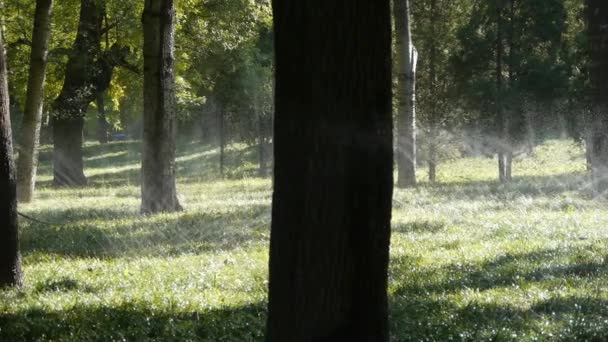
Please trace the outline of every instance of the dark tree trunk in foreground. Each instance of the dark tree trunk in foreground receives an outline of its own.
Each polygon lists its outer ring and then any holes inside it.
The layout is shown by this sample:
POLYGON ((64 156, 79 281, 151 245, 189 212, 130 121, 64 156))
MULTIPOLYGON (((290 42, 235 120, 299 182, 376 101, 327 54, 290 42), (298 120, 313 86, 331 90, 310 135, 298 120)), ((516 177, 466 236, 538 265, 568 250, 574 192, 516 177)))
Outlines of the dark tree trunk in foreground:
POLYGON ((177 197, 176 186, 176 164, 175 160, 176 150, 176 104, 175 93, 174 48, 175 11, 173 0, 146 0, 142 19, 144 30, 144 103, 142 169, 142 202, 141 209, 142 213, 149 213, 177 211, 182 209, 177 197))
POLYGON ((275 30, 276 71, 275 162, 270 253, 268 341, 388 341, 387 273, 389 250, 392 186, 391 44, 390 1, 314 0, 304 1, 274 0, 273 5, 275 30))
POLYGON ((398 84, 396 95, 398 100, 397 117, 397 164, 398 171, 397 186, 403 188, 416 186, 416 124, 415 101, 415 74, 416 70, 417 54, 412 42, 410 23, 410 19, 409 0, 394 0, 394 5, 393 14, 395 22, 396 57, 397 61, 396 65, 398 77, 398 84))
POLYGON ((100 144, 104 144, 108 143, 108 124, 105 109, 104 97, 104 93, 99 93, 96 102, 98 110, 98 123, 97 134, 98 140, 100 144))
POLYGON ((54 143, 53 163, 54 167, 54 185, 59 186, 81 186, 87 183, 83 168, 83 153, 82 149, 84 118, 90 103, 94 101, 107 90, 111 82, 113 70, 117 66, 129 66, 125 59, 129 52, 129 48, 113 45, 109 50, 101 51, 101 43, 105 10, 105 2, 96 0, 81 0, 81 5, 78 31, 66 68, 63 86, 61 92, 54 102, 52 107, 53 113, 52 120, 54 143))
MULTIPOLYGON (((428 160, 429 172, 429 183, 436 183, 438 142, 439 138, 439 123, 437 103, 431 100, 429 112, 429 126, 430 126, 428 139, 429 143, 429 156, 428 160)), ((435 38, 435 33, 436 19, 438 15, 437 10, 437 0, 431 0, 430 7, 430 39, 428 40, 429 48, 429 81, 430 98, 435 98, 437 95, 437 42, 435 38)))
MULTIPOLYGON (((21 259, 19 251, 18 225, 17 212, 16 183, 16 178, 13 161, 13 154, 10 115, 9 111, 10 105, 7 80, 6 57, 1 29, 0 32, 0 287, 13 286, 17 286, 21 285, 22 274, 21 267, 21 259)), ((0 10, 4 6, 0 2, 0 10)))
POLYGON ((591 160, 595 191, 601 195, 605 195, 608 190, 608 2, 604 0, 588 0, 588 37, 590 45, 590 60, 589 73, 591 78, 592 96, 594 103, 594 110, 592 114, 591 160))
POLYGON ((44 85, 48 51, 48 42, 51 34, 50 28, 53 0, 37 0, 35 14, 33 30, 28 83, 20 146, 17 166, 18 184, 18 200, 22 202, 30 202, 33 198, 38 160, 38 149, 40 138, 41 121, 44 95, 43 89, 44 85))

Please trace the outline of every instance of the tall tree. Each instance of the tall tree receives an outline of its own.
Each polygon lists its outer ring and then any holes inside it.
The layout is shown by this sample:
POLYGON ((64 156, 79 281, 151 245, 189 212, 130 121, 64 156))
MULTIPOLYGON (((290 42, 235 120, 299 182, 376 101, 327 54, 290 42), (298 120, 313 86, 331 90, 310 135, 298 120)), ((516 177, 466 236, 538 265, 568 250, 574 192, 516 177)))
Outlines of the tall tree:
POLYGON ((130 67, 126 59, 130 52, 128 47, 114 44, 107 50, 101 50, 101 41, 103 33, 110 28, 103 26, 105 11, 105 1, 93 0, 81 0, 81 4, 78 31, 67 62, 63 86, 61 92, 52 105, 52 118, 54 150, 53 156, 54 176, 54 185, 59 186, 79 186, 88 183, 84 173, 83 152, 82 148, 83 138, 84 118, 90 104, 108 89, 111 81, 114 68, 118 66, 130 67))
POLYGON ((437 164, 437 157, 439 126, 437 101, 433 100, 437 97, 437 85, 438 53, 437 48, 438 44, 436 34, 436 23, 438 15, 437 0, 430 0, 430 22, 429 26, 430 34, 428 42, 429 60, 428 58, 429 88, 429 95, 431 100, 428 113, 429 131, 429 151, 428 162, 429 170, 428 174, 430 183, 436 182, 437 164))
POLYGON ((269 310, 267 333, 267 341, 388 341, 387 273, 389 250, 392 186, 391 41, 390 1, 314 0, 304 1, 274 0, 273 5, 275 31, 276 77, 275 100, 275 145, 274 184, 270 249, 269 310))
POLYGON ((595 190, 600 194, 604 194, 608 189, 608 2, 601 0, 588 0, 588 34, 590 57, 589 71, 593 105, 594 103, 592 138, 592 144, 591 161, 595 190))
MULTIPOLYGON (((0 30, 0 190, 0 287, 20 285, 22 276, 19 248, 15 169, 14 171, 10 115, 9 110, 10 106, 9 102, 8 81, 7 83, 6 55, 2 30, 0 30)), ((0 2, 0 9, 3 8, 2 2, 0 2)))
POLYGON ((142 202, 141 209, 142 213, 150 213, 181 210, 181 206, 177 198, 175 177, 176 173, 175 155, 176 151, 176 110, 174 60, 175 9, 173 0, 146 0, 142 20, 144 28, 144 103, 142 169, 142 202))
POLYGON ((43 93, 45 80, 48 50, 48 42, 51 34, 50 30, 51 16, 53 5, 53 0, 37 0, 34 19, 28 81, 25 109, 22 126, 21 143, 19 150, 19 157, 17 165, 18 187, 17 185, 18 200, 22 202, 29 202, 33 199, 38 158, 38 147, 39 143, 44 94, 43 93))
POLYGON ((415 103, 416 95, 415 90, 416 80, 415 76, 417 59, 417 53, 412 41, 410 18, 410 11, 409 0, 393 0, 393 12, 395 24, 396 58, 396 66, 398 77, 398 87, 396 91, 396 96, 398 101, 397 116, 397 158, 398 176, 397 183, 398 187, 412 187, 416 185, 416 120, 415 103))

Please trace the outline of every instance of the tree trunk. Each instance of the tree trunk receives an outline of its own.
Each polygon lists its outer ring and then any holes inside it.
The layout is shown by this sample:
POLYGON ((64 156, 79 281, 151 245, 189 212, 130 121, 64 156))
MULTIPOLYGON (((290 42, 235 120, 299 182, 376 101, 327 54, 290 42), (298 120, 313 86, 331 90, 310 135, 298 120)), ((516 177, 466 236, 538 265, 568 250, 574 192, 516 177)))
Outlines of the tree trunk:
POLYGON ((73 117, 69 119, 58 119, 55 115, 52 119, 52 124, 54 140, 54 152, 53 156, 54 178, 54 186, 78 186, 87 184, 87 180, 84 174, 83 157, 83 151, 82 147, 83 139, 84 118, 79 116, 73 117))
POLYGON ((182 209, 177 197, 176 186, 176 164, 175 160, 176 150, 176 104, 175 93, 174 48, 175 13, 173 0, 146 0, 142 20, 144 28, 144 101, 142 171, 142 213, 149 213, 177 211, 182 209))
POLYGON ((54 185, 59 186, 80 186, 86 184, 86 178, 83 171, 82 148, 83 121, 90 103, 95 100, 109 88, 114 68, 120 65, 125 65, 125 59, 130 49, 114 44, 108 51, 101 51, 101 42, 103 30, 103 21, 105 13, 105 1, 91 0, 81 0, 81 6, 78 31, 67 63, 63 86, 59 95, 53 103, 52 124, 58 128, 53 128, 54 140, 54 166, 58 168, 54 170, 54 185), (66 177, 60 173, 67 171, 70 177, 66 177), (69 134, 63 137, 56 134, 69 134), (80 129, 74 132, 70 129, 80 129))
POLYGON ((48 51, 48 42, 51 34, 50 28, 53 0, 37 0, 34 19, 29 72, 25 109, 22 126, 21 143, 17 168, 18 183, 17 188, 18 200, 22 202, 30 202, 34 194, 38 157, 38 152, 43 104, 45 75, 48 51))
POLYGON ((503 27, 502 22, 502 9, 499 7, 497 15, 496 30, 497 28, 496 51, 496 113, 498 132, 499 137, 497 145, 498 153, 498 168, 499 180, 504 183, 508 181, 507 175, 508 171, 507 169, 508 139, 508 133, 507 116, 504 111, 502 98, 503 94, 503 59, 504 51, 502 35, 502 31, 503 27))
POLYGON ((395 22, 397 71, 398 77, 398 87, 396 92, 396 96, 398 100, 397 119, 397 153, 398 175, 397 186, 401 188, 416 186, 416 136, 415 89, 415 78, 417 59, 417 54, 412 42, 410 23, 410 19, 409 0, 394 0, 394 5, 393 14, 395 22))
POLYGON ((393 169, 391 94, 391 48, 390 1, 324 1, 318 0, 304 1, 274 0, 276 71, 274 185, 270 250, 269 299, 269 313, 267 325, 267 341, 388 341, 387 271, 388 267, 393 169))
POLYGON ((108 124, 106 116, 104 100, 104 93, 100 92, 97 97, 97 102, 96 100, 98 111, 98 130, 97 134, 98 136, 98 140, 100 144, 104 144, 108 143, 108 124))
MULTIPOLYGON (((13 161, 13 155, 10 114, 9 111, 10 105, 7 80, 6 57, 4 45, 3 33, 0 31, 0 190, 0 288, 10 286, 19 286, 22 282, 21 257, 19 251, 19 243, 17 209, 16 186, 16 178, 13 161)), ((0 1, 0 10, 4 7, 0 1)))
POLYGON ((267 177, 267 167, 266 146, 266 139, 265 134, 266 132, 265 127, 264 118, 261 112, 257 108, 256 104, 255 109, 257 119, 258 139, 258 145, 259 167, 259 177, 267 177))
POLYGON ((430 183, 436 183, 437 155, 437 141, 438 137, 436 127, 432 126, 429 131, 429 152, 428 161, 429 173, 428 175, 430 183))
POLYGON ((594 188, 597 194, 601 195, 605 195, 608 190, 608 42, 608 2, 603 0, 588 0, 588 38, 590 45, 590 61, 589 70, 592 92, 592 97, 595 106, 593 114, 591 153, 593 178, 594 182, 594 188))
POLYGON ((219 158, 220 174, 222 178, 224 176, 225 156, 225 134, 224 119, 225 113, 223 107, 218 110, 219 138, 219 143, 220 151, 219 158))

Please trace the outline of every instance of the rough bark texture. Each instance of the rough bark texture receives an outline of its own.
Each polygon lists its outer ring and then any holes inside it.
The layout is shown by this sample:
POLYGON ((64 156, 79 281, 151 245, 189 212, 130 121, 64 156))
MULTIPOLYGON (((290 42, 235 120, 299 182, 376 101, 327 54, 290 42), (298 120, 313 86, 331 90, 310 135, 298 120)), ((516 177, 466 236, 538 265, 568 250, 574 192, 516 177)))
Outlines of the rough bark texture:
POLYGON ((175 9, 173 0, 146 0, 142 20, 144 28, 144 109, 143 132, 142 171, 142 202, 141 209, 142 213, 170 212, 182 209, 177 197, 176 186, 176 164, 175 160, 176 148, 176 112, 174 58, 175 9))
POLYGON ((276 72, 275 115, 274 185, 270 250, 269 311, 267 326, 267 341, 388 341, 387 275, 393 178, 392 174, 391 51, 390 5, 388 0, 368 1, 338 0, 334 1, 316 0, 303 1, 275 0, 273 4, 275 31, 276 72))
MULTIPOLYGON (((0 287, 13 286, 17 286, 21 285, 22 274, 21 267, 21 259, 19 251, 18 223, 17 212, 16 183, 16 178, 13 161, 13 154, 10 117, 9 108, 10 108, 7 79, 6 58, 2 33, 0 31, 0 287)), ((0 10, 4 6, 0 2, 0 10)))
POLYGON ((594 188, 599 195, 605 195, 608 190, 608 2, 604 0, 588 0, 588 37, 590 45, 590 60, 589 73, 591 78, 592 96, 594 104, 591 144, 591 161, 594 183, 594 188))
POLYGON ((397 187, 416 187, 416 129, 415 94, 417 53, 413 45, 410 26, 410 19, 409 0, 394 0, 394 5, 393 12, 395 24, 396 58, 396 66, 398 77, 398 86, 396 92, 396 96, 398 101, 397 116, 397 162, 398 172, 397 187))
POLYGON ((95 101, 99 95, 107 90, 111 82, 113 70, 117 66, 124 66, 128 64, 125 59, 129 53, 129 49, 115 44, 107 51, 101 51, 102 28, 105 11, 105 2, 96 0, 81 0, 79 25, 75 41, 67 64, 62 91, 53 103, 53 113, 52 120, 54 143, 53 163, 54 167, 54 185, 59 186, 79 186, 87 183, 83 168, 82 142, 83 138, 84 117, 91 102, 95 101))
POLYGON ((21 143, 19 149, 19 157, 17 165, 18 185, 18 200, 22 202, 29 202, 33 199, 38 159, 38 149, 40 138, 40 133, 44 94, 43 90, 45 79, 50 31, 51 16, 53 5, 53 0, 37 0, 36 5, 32 39, 29 73, 24 116, 22 126, 21 143))

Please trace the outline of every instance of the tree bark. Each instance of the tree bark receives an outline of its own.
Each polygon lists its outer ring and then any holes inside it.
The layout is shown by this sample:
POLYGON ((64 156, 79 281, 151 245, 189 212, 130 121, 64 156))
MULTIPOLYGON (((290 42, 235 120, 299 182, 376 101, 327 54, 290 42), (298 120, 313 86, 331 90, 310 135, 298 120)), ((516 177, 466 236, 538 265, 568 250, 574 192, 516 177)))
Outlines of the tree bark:
POLYGON ((598 195, 605 195, 608 190, 608 2, 601 0, 588 0, 588 38, 590 46, 590 63, 589 70, 592 92, 592 98, 594 102, 593 121, 592 129, 591 158, 592 170, 595 190, 598 195))
POLYGON ((144 28, 144 101, 142 171, 142 199, 141 212, 145 214, 150 213, 178 211, 182 209, 177 197, 176 184, 176 164, 175 160, 176 150, 176 112, 174 56, 175 9, 173 0, 146 0, 142 20, 144 28))
POLYGON ((114 68, 119 65, 127 66, 125 59, 130 49, 115 44, 107 51, 101 51, 101 43, 105 10, 105 1, 91 0, 81 0, 79 25, 74 44, 66 66, 63 88, 53 104, 53 113, 52 120, 54 143, 54 185, 59 186, 79 186, 86 185, 87 180, 84 174, 83 163, 82 139, 84 123, 84 119, 90 103, 94 101, 107 90, 110 84, 114 68))
POLYGON ((25 203, 33 199, 38 160, 38 148, 39 144, 44 93, 44 86, 48 53, 48 42, 51 34, 50 29, 53 0, 37 0, 34 19, 32 41, 28 82, 25 107, 22 126, 21 143, 19 150, 19 158, 17 164, 18 183, 17 188, 18 200, 25 203))
MULTIPOLYGON (((7 80, 6 55, 4 44, 3 33, 0 31, 0 190, 0 287, 15 286, 21 286, 22 280, 21 257, 19 251, 19 243, 16 190, 16 177, 14 167, 10 115, 9 111, 10 105, 7 80)), ((0 1, 0 10, 4 7, 0 1)))
POLYGON ((273 195, 270 251, 269 298, 269 311, 266 341, 388 341, 387 271, 389 255, 391 205, 393 178, 392 116, 391 111, 391 48, 390 1, 311 0, 307 1, 274 0, 273 4, 276 60, 274 191, 273 195))
POLYGON ((395 23, 396 57, 397 61, 396 65, 398 77, 398 86, 396 92, 396 96, 398 101, 397 116, 397 163, 398 173, 397 186, 401 188, 412 187, 416 187, 416 115, 415 106, 416 96, 415 92, 416 80, 416 75, 417 53, 412 41, 410 19, 409 0, 393 0, 393 14, 395 23))
POLYGON ((100 144, 104 144, 108 143, 108 124, 105 109, 104 97, 104 93, 98 93, 97 99, 96 104, 97 102, 98 114, 98 130, 97 134, 98 136, 98 140, 100 144))

